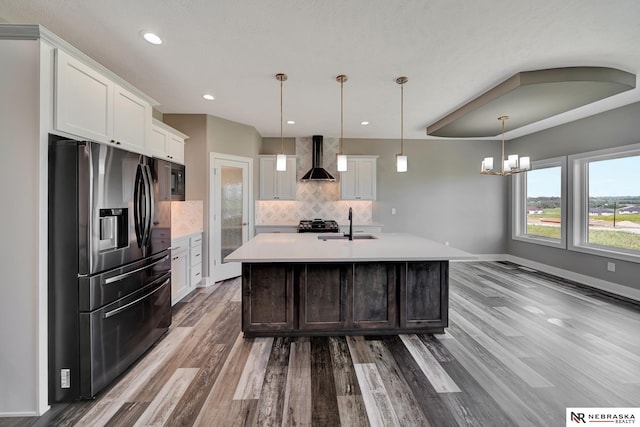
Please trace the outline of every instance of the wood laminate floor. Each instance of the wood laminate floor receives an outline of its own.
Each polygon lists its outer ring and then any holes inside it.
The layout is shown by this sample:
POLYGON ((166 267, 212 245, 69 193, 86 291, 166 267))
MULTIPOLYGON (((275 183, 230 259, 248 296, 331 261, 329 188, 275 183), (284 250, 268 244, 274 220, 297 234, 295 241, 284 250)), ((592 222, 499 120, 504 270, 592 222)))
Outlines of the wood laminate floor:
POLYGON ((0 419, 1 426, 77 425, 82 426, 194 426, 394 426, 565 426, 565 407, 640 407, 640 307, 509 263, 451 263, 450 286, 450 325, 445 335, 410 335, 379 337, 263 338, 243 339, 240 330, 240 280, 234 279, 197 291, 174 308, 173 324, 168 334, 140 361, 94 401, 55 405, 41 418, 0 419))

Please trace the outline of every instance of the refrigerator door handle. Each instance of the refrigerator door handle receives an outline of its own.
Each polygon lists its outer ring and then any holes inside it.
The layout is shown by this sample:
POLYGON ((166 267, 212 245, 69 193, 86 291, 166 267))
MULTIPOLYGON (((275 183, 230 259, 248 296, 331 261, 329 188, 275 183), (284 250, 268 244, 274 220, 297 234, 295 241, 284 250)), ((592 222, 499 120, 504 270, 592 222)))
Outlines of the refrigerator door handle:
POLYGON ((154 201, 153 181, 152 176, 151 169, 148 165, 144 165, 143 168, 145 180, 146 188, 147 188, 146 195, 147 208, 146 211, 147 216, 146 221, 146 227, 144 243, 145 246, 149 246, 151 241, 151 232, 153 225, 154 211, 155 199, 154 201))
POLYGON ((123 311, 141 302, 156 292, 160 290, 167 284, 170 282, 170 279, 166 279, 164 283, 156 288, 154 290, 127 304, 118 308, 105 313, 103 316, 104 320, 118 314, 123 311))
POLYGON ((167 255, 152 263, 147 265, 125 273, 105 279, 105 286, 112 283, 117 282, 125 278, 133 275, 137 273, 148 269, 154 266, 167 260, 169 256, 167 255))
POLYGON ((143 175, 142 165, 138 163, 134 187, 134 198, 133 202, 135 233, 138 246, 143 248, 145 225, 144 220, 145 214, 143 210, 146 206, 143 206, 143 199, 145 196, 144 180, 143 175))

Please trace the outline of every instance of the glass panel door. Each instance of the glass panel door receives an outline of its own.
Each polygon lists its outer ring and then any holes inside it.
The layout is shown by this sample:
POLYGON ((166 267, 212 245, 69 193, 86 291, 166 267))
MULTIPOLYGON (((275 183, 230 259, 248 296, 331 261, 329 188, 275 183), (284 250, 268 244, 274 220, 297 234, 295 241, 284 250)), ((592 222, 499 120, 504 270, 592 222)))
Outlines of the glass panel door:
POLYGON ((218 281, 241 275, 241 263, 225 262, 224 258, 234 251, 249 239, 249 204, 250 166, 251 160, 229 155, 228 157, 221 154, 214 157, 211 174, 212 178, 211 235, 211 250, 212 258, 210 275, 214 281, 218 281))
POLYGON ((243 241, 243 173, 242 168, 227 166, 223 166, 219 169, 221 174, 220 178, 221 184, 221 259, 223 264, 226 256, 242 245, 243 241))

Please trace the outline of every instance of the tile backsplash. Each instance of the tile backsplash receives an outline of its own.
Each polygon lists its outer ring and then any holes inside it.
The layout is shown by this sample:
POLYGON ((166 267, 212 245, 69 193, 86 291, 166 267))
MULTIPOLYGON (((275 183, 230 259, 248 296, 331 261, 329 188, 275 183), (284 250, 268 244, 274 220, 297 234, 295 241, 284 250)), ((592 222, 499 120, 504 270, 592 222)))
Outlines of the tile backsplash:
POLYGON ((323 167, 336 178, 336 182, 322 181, 316 181, 302 182, 298 180, 311 168, 312 137, 306 137, 296 138, 297 172, 296 201, 256 201, 255 212, 256 224, 282 225, 289 224, 297 224, 302 219, 312 219, 316 218, 333 219, 343 224, 348 222, 347 216, 349 207, 353 208, 353 222, 359 224, 372 224, 372 201, 340 201, 339 174, 336 169, 336 156, 339 146, 339 139, 325 137, 323 141, 323 167))
POLYGON ((194 200, 192 201, 175 201, 171 202, 171 212, 172 238, 188 235, 197 232, 203 232, 203 221, 204 217, 203 204, 203 200, 194 200))
POLYGON ((353 222, 360 225, 371 224, 372 220, 371 214, 372 210, 372 201, 344 201, 318 202, 314 201, 309 203, 302 201, 256 201, 255 216, 257 225, 297 225, 301 219, 311 219, 318 218, 335 220, 340 224, 344 224, 348 223, 348 211, 349 207, 353 207, 353 222))

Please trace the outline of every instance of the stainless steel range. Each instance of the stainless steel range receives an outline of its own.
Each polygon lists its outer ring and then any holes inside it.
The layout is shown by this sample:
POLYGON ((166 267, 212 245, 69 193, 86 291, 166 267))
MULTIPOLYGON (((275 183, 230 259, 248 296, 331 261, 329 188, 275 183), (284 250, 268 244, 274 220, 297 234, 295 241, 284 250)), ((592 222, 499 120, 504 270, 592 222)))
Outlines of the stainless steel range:
POLYGON ((311 220, 301 220, 298 227, 298 233, 309 232, 318 233, 335 232, 339 232, 339 226, 335 220, 330 220, 315 219, 311 220))

